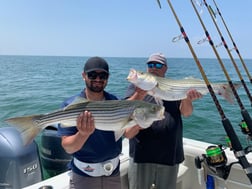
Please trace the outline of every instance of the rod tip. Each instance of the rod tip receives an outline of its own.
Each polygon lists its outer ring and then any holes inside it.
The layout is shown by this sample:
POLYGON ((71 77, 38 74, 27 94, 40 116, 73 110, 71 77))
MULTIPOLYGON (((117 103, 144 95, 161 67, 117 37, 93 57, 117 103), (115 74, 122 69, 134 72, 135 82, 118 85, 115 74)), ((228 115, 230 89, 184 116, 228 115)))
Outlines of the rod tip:
POLYGON ((160 9, 161 9, 161 5, 160 0, 157 0, 157 4, 158 3, 160 9))

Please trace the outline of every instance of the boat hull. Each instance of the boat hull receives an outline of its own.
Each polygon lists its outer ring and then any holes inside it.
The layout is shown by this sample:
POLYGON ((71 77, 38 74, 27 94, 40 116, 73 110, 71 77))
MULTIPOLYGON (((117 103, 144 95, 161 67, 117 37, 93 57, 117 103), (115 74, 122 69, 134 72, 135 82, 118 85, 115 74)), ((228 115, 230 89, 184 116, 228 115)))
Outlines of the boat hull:
MULTIPOLYGON (((205 178, 206 176, 205 171, 202 171, 196 168, 195 163, 195 157, 205 153, 205 149, 212 144, 195 140, 184 138, 183 141, 184 145, 185 157, 185 161, 181 164, 179 168, 179 172, 177 182, 177 189, 201 189, 206 188, 205 178)), ((232 166, 230 173, 226 180, 213 175, 215 188, 242 189, 247 189, 252 188, 252 186, 244 171, 239 164, 232 166)), ((71 170, 31 186, 23 188, 26 189, 31 189, 38 188, 44 186, 52 186, 53 188, 62 189, 68 188, 69 184, 69 180, 71 175, 71 170)), ((120 158, 121 162, 121 171, 122 185, 122 189, 128 189, 128 178, 127 174, 129 162, 129 158, 128 151, 129 153, 128 140, 124 138, 123 143, 123 149, 122 154, 120 158)), ((234 162, 238 160, 234 156, 233 152, 227 149, 225 152, 228 158, 228 163, 234 162)), ((252 156, 250 153, 247 157, 249 162, 252 162, 252 156)))

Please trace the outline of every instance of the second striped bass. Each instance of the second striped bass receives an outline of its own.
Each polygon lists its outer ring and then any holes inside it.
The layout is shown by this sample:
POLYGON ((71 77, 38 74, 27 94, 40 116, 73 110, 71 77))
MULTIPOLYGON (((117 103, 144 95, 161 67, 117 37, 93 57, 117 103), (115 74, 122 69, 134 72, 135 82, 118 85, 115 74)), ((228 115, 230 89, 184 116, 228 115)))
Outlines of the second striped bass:
MULTIPOLYGON (((188 78, 180 80, 176 80, 155 76, 151 73, 136 71, 135 69, 131 69, 127 78, 127 80, 143 90, 148 91, 148 94, 154 97, 158 100, 162 99, 168 101, 181 100, 187 98, 186 94, 189 89, 194 89, 201 93, 202 95, 206 95, 209 91, 204 81, 199 79, 192 78, 188 78)), ((215 93, 222 96, 231 103, 233 103, 233 94, 231 89, 228 83, 212 83, 211 85, 215 93)), ((236 89, 240 87, 240 84, 233 84, 236 89)))

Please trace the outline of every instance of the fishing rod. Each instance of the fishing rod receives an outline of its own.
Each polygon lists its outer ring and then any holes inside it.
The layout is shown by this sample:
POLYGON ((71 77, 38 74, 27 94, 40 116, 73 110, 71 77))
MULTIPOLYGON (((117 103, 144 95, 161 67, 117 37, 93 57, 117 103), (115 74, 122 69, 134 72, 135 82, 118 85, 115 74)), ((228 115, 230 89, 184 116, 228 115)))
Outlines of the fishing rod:
POLYGON ((191 3, 196 14, 199 20, 207 38, 209 43, 213 50, 218 60, 219 64, 220 64, 225 75, 228 81, 230 87, 236 99, 241 110, 241 113, 244 120, 247 125, 248 129, 251 135, 252 133, 252 120, 248 112, 245 108, 241 100, 229 75, 219 55, 218 51, 217 51, 213 41, 208 31, 207 30, 205 25, 194 3, 194 0, 191 0, 191 3))
POLYGON ((221 13, 215 1, 216 0, 213 0, 214 3, 218 13, 221 18, 222 22, 223 23, 230 38, 233 44, 235 50, 239 57, 244 69, 245 70, 248 77, 251 83, 252 83, 252 79, 249 72, 243 59, 239 51, 237 45, 236 47, 236 43, 235 43, 233 38, 227 26, 221 13))
POLYGON ((250 101, 250 102, 252 106, 252 98, 249 90, 244 80, 243 79, 241 74, 239 70, 231 53, 228 48, 228 46, 218 26, 216 22, 212 13, 211 8, 207 3, 206 0, 204 0, 204 3, 207 8, 208 11, 215 26, 221 38, 221 40, 230 58, 230 59, 234 66, 237 73, 244 88, 250 101))
POLYGON ((252 183, 252 168, 245 155, 245 153, 239 140, 228 118, 226 117, 224 112, 220 104, 206 75, 197 56, 183 27, 170 1, 171 0, 167 0, 167 1, 172 12, 180 29, 182 36, 183 34, 184 39, 188 46, 192 55, 205 82, 212 98, 221 117, 223 126, 232 144, 233 151, 240 164, 244 170, 251 183, 252 183))

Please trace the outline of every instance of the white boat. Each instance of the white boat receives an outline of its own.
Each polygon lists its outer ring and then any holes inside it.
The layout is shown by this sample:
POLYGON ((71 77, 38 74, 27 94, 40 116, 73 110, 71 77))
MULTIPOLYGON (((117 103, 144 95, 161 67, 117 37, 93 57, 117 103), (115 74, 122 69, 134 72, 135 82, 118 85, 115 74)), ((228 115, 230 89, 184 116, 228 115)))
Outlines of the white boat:
MULTIPOLYGON (((179 171, 177 183, 177 189, 201 189, 206 188, 205 176, 204 175, 204 170, 200 170, 196 168, 195 163, 195 157, 205 153, 205 149, 212 144, 198 141, 186 138, 184 138, 185 160, 180 166, 179 171)), ((215 189, 247 189, 252 188, 252 186, 244 171, 240 165, 233 165, 229 177, 225 180, 214 175, 215 189)), ((66 172, 54 177, 36 184, 23 188, 26 189, 30 189, 39 188, 43 186, 51 186, 58 189, 64 189, 68 188, 71 171, 66 172)), ((123 151, 121 157, 121 171, 122 185, 122 189, 128 189, 127 171, 129 163, 128 148, 128 142, 126 138, 123 143, 124 145, 123 151)), ((227 150, 226 154, 228 158, 229 163, 237 161, 232 152, 227 150)), ((248 155, 247 157, 251 163, 252 161, 252 155, 248 155)))
MULTIPOLYGON (((221 153, 225 153, 226 161, 222 171, 218 163, 218 172, 214 165, 208 166, 202 166, 201 169, 197 168, 195 162, 201 165, 205 165, 203 160, 205 156, 201 154, 206 154, 206 150, 209 146, 217 148, 220 146, 187 138, 183 138, 184 149, 185 153, 185 161, 180 165, 177 183, 177 189, 201 189, 206 188, 206 175, 210 175, 214 183, 215 189, 247 189, 252 188, 252 185, 244 170, 239 163, 230 166, 230 173, 228 168, 230 163, 237 162, 233 152, 228 148, 224 149, 223 146, 221 153), (222 178, 224 173, 226 178, 222 178), (200 162, 194 160, 200 160, 200 162)), ((6 175, 12 173, 11 168, 16 172, 20 172, 21 175, 25 175, 24 179, 14 178, 14 179, 19 181, 23 186, 19 188, 28 189, 67 189, 69 186, 69 180, 71 175, 71 171, 67 170, 62 173, 45 180, 41 180, 36 181, 31 179, 38 174, 38 164, 33 162, 28 166, 19 166, 20 171, 17 170, 18 163, 14 163, 15 158, 12 158, 7 171, 1 170, 0 176, 4 172, 6 175)), ((123 139, 123 149, 120 157, 121 167, 122 189, 128 189, 128 179, 127 175, 129 162, 129 153, 128 139, 123 139)), ((8 144, 10 144, 12 140, 19 140, 19 136, 14 133, 12 127, 11 131, 0 132, 0 140, 8 138, 8 144)), ((0 188, 18 188, 12 182, 8 176, 4 176, 8 179, 0 184, 0 188)), ((247 153, 246 157, 249 162, 252 162, 252 154, 247 153)), ((43 150, 49 154, 52 154, 49 149, 43 150)), ((51 162, 54 166, 56 161, 61 161, 56 159, 51 162)), ((52 149, 56 150, 57 146, 51 145, 52 149)), ((12 148, 15 150, 20 149, 20 145, 16 148, 12 148)), ((22 162, 18 158, 16 158, 17 162, 22 162)), ((0 141, 0 145, 5 143, 0 141)), ((52 134, 54 132, 48 131, 52 134)), ((18 176, 14 174, 13 177, 18 176)), ((12 154, 18 154, 17 152, 12 154)), ((222 154, 216 154, 221 156, 222 154)))

